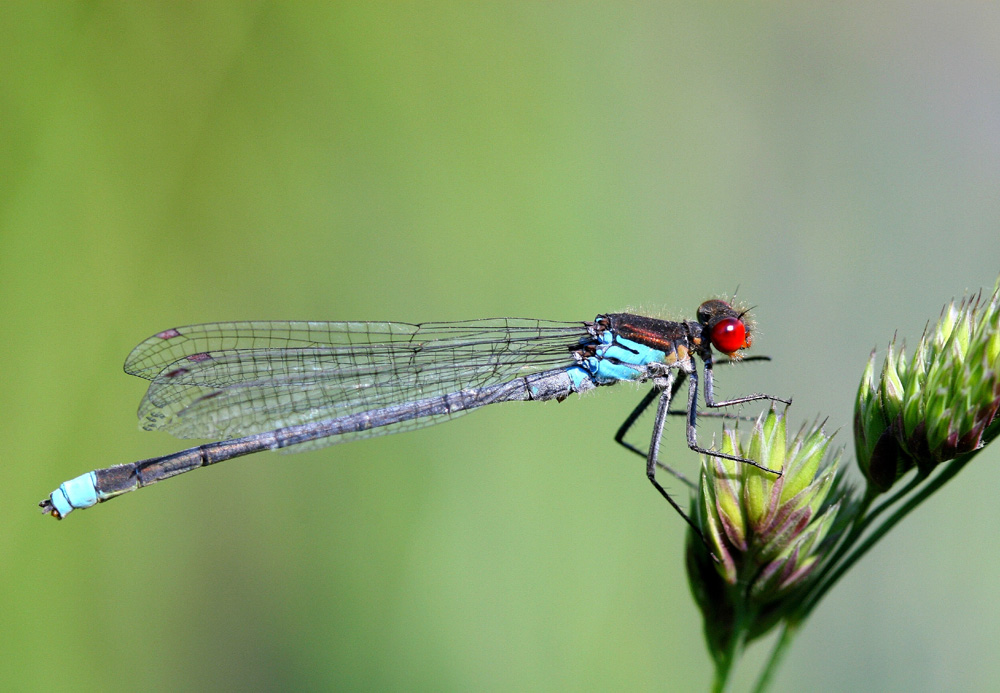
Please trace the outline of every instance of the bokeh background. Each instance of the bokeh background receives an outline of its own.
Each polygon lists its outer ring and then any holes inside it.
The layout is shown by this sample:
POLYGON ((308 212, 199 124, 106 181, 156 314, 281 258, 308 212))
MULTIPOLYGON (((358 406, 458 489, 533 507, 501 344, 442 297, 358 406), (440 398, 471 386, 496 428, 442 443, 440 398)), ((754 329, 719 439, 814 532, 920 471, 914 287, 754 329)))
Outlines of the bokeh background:
MULTIPOLYGON (((611 435, 641 394, 626 386, 557 404, 498 406, 438 427, 290 456, 262 454, 179 478, 55 523, 34 506, 62 481, 90 469, 180 450, 186 443, 137 429, 133 413, 144 389, 119 368, 133 344, 168 326, 228 319, 370 319, 416 321, 511 315, 579 321, 632 306, 686 318, 705 297, 734 292, 755 305, 761 329, 755 348, 775 360, 719 372, 721 396, 760 390, 793 397, 792 425, 823 415, 850 449, 853 392, 870 351, 897 336, 912 343, 950 297, 993 284, 1000 269, 1000 7, 986 3, 659 3, 80 3, 5 3, 0 10, 0 484, 0 679, 7 690, 700 690, 712 673, 683 570, 684 527, 644 479, 643 462, 615 445, 611 435)), ((831 593, 798 638, 775 684, 775 690, 990 690, 999 678, 997 595, 998 451, 992 449, 900 527, 831 593)), ((689 471, 697 465, 674 425, 664 452, 689 471)), ((750 651, 736 686, 746 687, 765 652, 750 651)))

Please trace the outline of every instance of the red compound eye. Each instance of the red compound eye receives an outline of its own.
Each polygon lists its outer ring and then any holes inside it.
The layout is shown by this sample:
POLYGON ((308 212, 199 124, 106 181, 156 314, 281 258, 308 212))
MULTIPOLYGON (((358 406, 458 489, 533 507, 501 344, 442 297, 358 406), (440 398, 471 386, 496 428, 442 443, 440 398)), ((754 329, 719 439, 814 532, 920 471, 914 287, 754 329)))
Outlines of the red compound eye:
POLYGON ((749 346, 745 324, 740 319, 733 317, 728 317, 721 320, 711 328, 711 341, 714 347, 724 354, 732 354, 742 348, 749 346))

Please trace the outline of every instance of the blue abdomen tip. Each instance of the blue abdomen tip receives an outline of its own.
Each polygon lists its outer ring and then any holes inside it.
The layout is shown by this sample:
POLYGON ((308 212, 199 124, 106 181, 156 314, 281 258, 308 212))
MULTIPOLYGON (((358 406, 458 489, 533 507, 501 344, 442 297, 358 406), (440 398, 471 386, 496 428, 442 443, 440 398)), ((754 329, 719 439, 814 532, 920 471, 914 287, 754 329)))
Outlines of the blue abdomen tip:
POLYGON ((91 507, 99 501, 96 486, 96 476, 92 471, 85 474, 63 483, 51 494, 50 499, 53 507, 58 513, 60 517, 64 517, 74 509, 91 507))

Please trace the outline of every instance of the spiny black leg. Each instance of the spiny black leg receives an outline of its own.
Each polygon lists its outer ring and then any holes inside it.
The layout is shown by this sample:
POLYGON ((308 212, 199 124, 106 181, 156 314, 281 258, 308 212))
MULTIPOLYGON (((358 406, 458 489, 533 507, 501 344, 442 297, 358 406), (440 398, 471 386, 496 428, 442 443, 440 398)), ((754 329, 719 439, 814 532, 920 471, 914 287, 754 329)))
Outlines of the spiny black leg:
MULTIPOLYGON (((781 471, 768 468, 752 460, 738 456, 704 448, 698 445, 696 429, 697 410, 696 406, 698 383, 697 371, 695 369, 689 376, 687 442, 690 449, 696 452, 714 457, 746 463, 773 474, 780 476, 781 471)), ((785 402, 786 401, 765 395, 754 395, 730 401, 717 403, 709 400, 709 395, 711 379, 711 361, 707 359, 705 363, 706 377, 706 404, 711 407, 724 406, 762 399, 785 402)))
MULTIPOLYGON (((627 433, 654 400, 659 396, 659 392, 654 388, 648 392, 621 425, 615 435, 615 441, 645 459, 647 453, 624 440, 627 433)), ((741 363, 756 361, 771 361, 770 357, 765 355, 753 355, 737 361, 727 359, 719 360, 718 364, 741 363)), ((753 421, 754 417, 740 417, 726 413, 706 412, 699 412, 699 415, 722 418, 737 418, 744 420, 753 421)), ((678 372, 671 394, 672 399, 682 385, 686 374, 683 370, 678 372)), ((670 410, 669 415, 687 415, 687 410, 670 410)))
POLYGON ((721 365, 736 364, 760 361, 772 361, 771 357, 764 355, 752 355, 754 356, 749 356, 739 359, 723 358, 717 361, 714 361, 715 364, 721 365))
MULTIPOLYGON (((646 393, 643 398, 622 424, 615 435, 615 441, 644 459, 648 457, 648 451, 644 451, 624 439, 627 433, 654 400, 661 396, 661 392, 655 387, 646 393)), ((690 488, 695 488, 695 484, 679 472, 657 460, 656 465, 672 475, 690 488)), ((673 370, 673 383, 670 389, 671 400, 681 386, 686 374, 682 371, 673 370)))
MULTIPOLYGON (((756 417, 751 417, 723 412, 699 411, 698 416, 736 420, 751 422, 756 420, 756 417)), ((758 361, 770 361, 771 357, 764 355, 754 355, 737 360, 725 358, 713 363, 723 365, 758 361)), ((678 416, 682 415, 687 416, 687 410, 675 410, 669 412, 670 415, 678 416)), ((707 382, 709 378, 706 376, 706 390, 708 390, 707 382)))
MULTIPOLYGON (((643 457, 646 457, 646 452, 641 450, 624 440, 627 433, 649 406, 661 394, 654 388, 648 391, 640 402, 628 416, 618 429, 615 435, 614 440, 628 449, 638 454, 643 457)), ((676 390, 680 385, 680 379, 675 386, 675 395, 676 390)))
MULTIPOLYGON (((785 404, 790 405, 791 401, 761 393, 755 393, 734 399, 718 402, 714 400, 713 375, 713 363, 710 357, 705 360, 704 368, 705 372, 705 399, 706 405, 710 408, 716 408, 735 405, 758 400, 768 400, 785 404)), ((691 378, 693 384, 696 375, 691 378)))
MULTIPOLYGON (((627 433, 660 394, 655 388, 645 394, 643 398, 621 425, 615 435, 614 440, 627 449, 645 459, 648 452, 625 440, 627 433)), ((726 412, 698 412, 698 416, 739 420, 752 422, 756 417, 747 417, 726 412)), ((694 484, 683 475, 667 465, 657 461, 657 466, 671 474, 693 489, 694 484)), ((723 364, 759 361, 770 361, 771 357, 764 355, 755 355, 736 361, 727 358, 717 362, 723 364)), ((683 383, 686 376, 685 371, 678 371, 671 393, 671 398, 675 397, 683 383)), ((671 410, 667 413, 672 416, 688 416, 688 410, 671 410)))
MULTIPOLYGON (((704 411, 698 411, 697 415, 700 417, 715 418, 751 422, 756 420, 756 417, 735 414, 728 412, 704 411)), ((673 409, 668 412, 668 415, 675 416, 687 416, 688 412, 685 410, 673 409)))
POLYGON ((718 558, 701 530, 659 483, 656 478, 657 461, 661 438, 672 396, 675 391, 674 386, 676 371, 671 370, 666 377, 666 383, 659 395, 659 400, 647 460, 646 471, 648 479, 659 492, 700 538, 714 561, 719 562, 718 558))

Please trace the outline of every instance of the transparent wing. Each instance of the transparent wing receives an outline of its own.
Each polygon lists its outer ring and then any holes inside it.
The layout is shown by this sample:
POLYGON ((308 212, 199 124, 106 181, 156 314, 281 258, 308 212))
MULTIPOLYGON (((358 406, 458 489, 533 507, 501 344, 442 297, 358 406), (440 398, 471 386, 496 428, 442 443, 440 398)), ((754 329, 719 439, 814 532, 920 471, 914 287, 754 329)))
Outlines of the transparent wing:
MULTIPOLYGON (((523 319, 501 318, 457 322, 412 324, 389 322, 292 322, 272 321, 215 323, 175 328, 161 332, 138 344, 125 362, 126 372, 152 381, 137 413, 145 430, 165 430, 180 438, 231 438, 377 409, 396 404, 507 381, 522 375, 572 364, 572 352, 588 334, 586 324, 523 319)), ((462 412, 384 426, 296 446, 297 450, 429 425, 462 412)))

